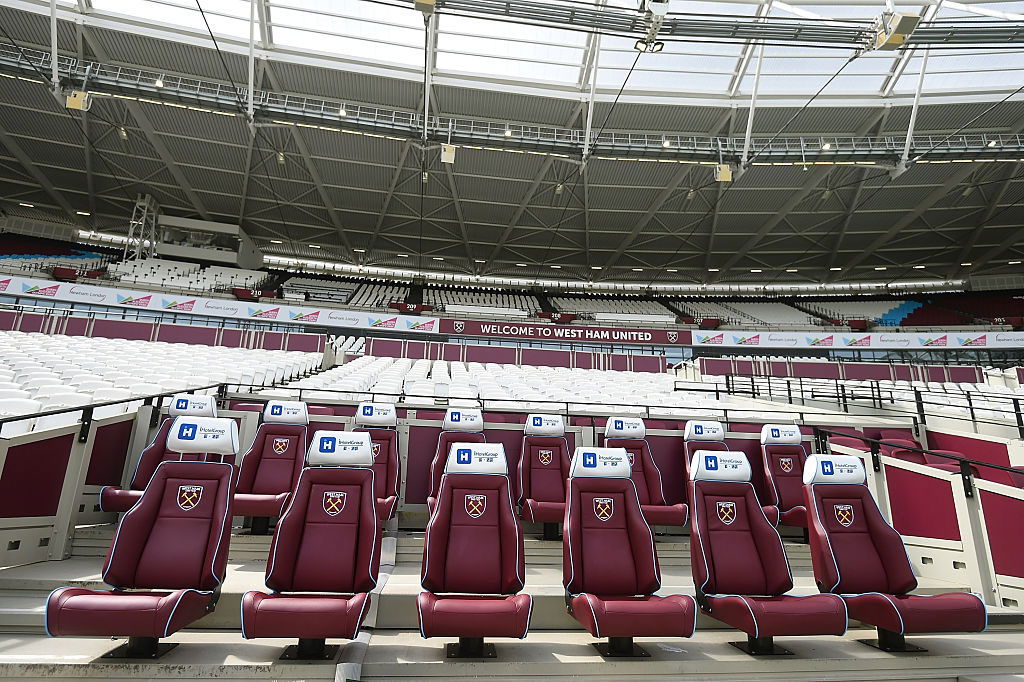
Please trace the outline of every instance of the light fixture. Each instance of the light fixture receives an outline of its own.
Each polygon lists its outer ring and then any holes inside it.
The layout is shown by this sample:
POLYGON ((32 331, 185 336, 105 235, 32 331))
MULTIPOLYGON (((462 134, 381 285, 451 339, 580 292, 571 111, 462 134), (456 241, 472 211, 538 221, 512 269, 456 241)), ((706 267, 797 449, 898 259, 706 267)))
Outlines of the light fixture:
POLYGON ((662 147, 665 148, 670 148, 671 146, 671 142, 667 136, 663 136, 662 141, 662 147))
POLYGON ((477 259, 475 259, 474 262, 478 264, 482 264, 486 262, 485 260, 477 259))
POLYGON ((822 144, 821 149, 822 151, 826 151, 830 150, 832 146, 831 143, 825 142, 827 143, 822 144))
POLYGON ((34 208, 34 204, 29 203, 25 202, 19 202, 19 206, 29 208, 34 208))
POLYGON ((840 271, 843 269, 840 267, 832 267, 828 269, 831 271, 840 271))
POLYGON ((427 184, 429 181, 429 174, 426 170, 421 173, 421 180, 422 184, 427 184))
POLYGON ((76 211, 76 214, 82 216, 89 216, 92 214, 88 211, 83 211, 80 210, 76 211))
POLYGON ((553 269, 561 269, 562 266, 558 265, 551 265, 550 267, 553 269))
POLYGON ((761 273, 764 271, 761 269, 750 269, 750 273, 761 273))
POLYGON ((346 117, 347 115, 347 111, 343 104, 338 113, 339 117, 346 117))
POLYGON ((591 266, 591 268, 589 269, 596 270, 601 270, 602 268, 602 266, 591 266))
POLYGON ((692 188, 687 192, 686 198, 688 200, 690 200, 694 198, 696 194, 696 190, 692 188))
POLYGON ((795 273, 799 272, 799 270, 795 268, 789 268, 791 269, 786 269, 786 272, 789 273, 795 273))
POLYGON ((283 242, 282 240, 272 239, 271 238, 270 243, 275 244, 282 244, 283 242))
POLYGON ((308 244, 309 248, 318 249, 323 248, 319 245, 313 244, 308 244))
POLYGON ((962 267, 968 267, 972 265, 972 263, 970 262, 964 262, 959 265, 962 267))
POLYGON ((1009 260, 1008 265, 1017 265, 1021 264, 1021 261, 1017 260, 1015 261, 1010 261, 1009 260))
POLYGON ((666 271, 670 273, 676 273, 679 271, 676 269, 667 269, 666 271))
POLYGON ((277 163, 281 165, 285 165, 286 161, 285 153, 282 151, 278 151, 276 154, 277 163))
POLYGON ((975 188, 974 185, 970 185, 966 186, 962 193, 962 197, 967 197, 972 194, 975 188))
POLYGON ((156 78, 155 83, 154 83, 156 88, 160 88, 164 87, 164 82, 162 78, 162 76, 160 76, 156 78))
POLYGON ((121 140, 126 141, 128 138, 128 134, 126 128, 123 126, 118 126, 118 135, 121 140))
POLYGON ((527 267, 527 264, 523 263, 516 263, 516 266, 519 267, 527 267))
POLYGON ((561 195, 562 194, 564 189, 564 185, 562 183, 558 183, 555 187, 554 193, 557 195, 561 195))
POLYGON ((925 269, 926 266, 924 265, 917 265, 913 266, 913 269, 925 269))
POLYGON ((406 258, 410 257, 409 256, 408 254, 400 253, 396 254, 397 257, 406 258))
POLYGON ((634 49, 640 52, 649 52, 654 53, 661 52, 664 48, 664 43, 660 41, 648 41, 642 39, 635 41, 634 49))
POLYGON ((353 251, 357 253, 365 253, 366 251, 365 249, 355 248, 353 248, 353 251))
POLYGON ((997 146, 997 142, 996 140, 992 140, 987 143, 987 147, 992 148, 996 147, 997 146))
POLYGON ((432 257, 432 260, 437 261, 444 261, 444 258, 442 257, 432 257))
POLYGON ((878 266, 874 267, 875 272, 876 271, 883 271, 887 270, 887 267, 885 266, 878 266))
POLYGON ((512 131, 510 128, 506 127, 504 132, 504 136, 507 137, 511 137, 512 135, 512 131))
POLYGON ((641 268, 632 268, 632 271, 635 272, 643 272, 643 269, 641 268))
POLYGON ((708 272, 718 272, 721 271, 717 268, 710 268, 709 267, 708 272))

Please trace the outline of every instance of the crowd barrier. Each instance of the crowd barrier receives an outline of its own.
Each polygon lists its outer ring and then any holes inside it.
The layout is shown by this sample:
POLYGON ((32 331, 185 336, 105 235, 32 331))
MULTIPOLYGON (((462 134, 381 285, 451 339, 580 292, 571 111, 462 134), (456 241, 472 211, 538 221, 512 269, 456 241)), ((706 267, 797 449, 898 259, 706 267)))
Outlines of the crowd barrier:
POLYGON ((985 379, 981 366, 967 365, 919 365, 903 363, 869 362, 806 361, 796 360, 759 358, 753 359, 726 358, 698 358, 698 366, 702 376, 785 377, 848 380, 873 380, 982 383, 985 379))

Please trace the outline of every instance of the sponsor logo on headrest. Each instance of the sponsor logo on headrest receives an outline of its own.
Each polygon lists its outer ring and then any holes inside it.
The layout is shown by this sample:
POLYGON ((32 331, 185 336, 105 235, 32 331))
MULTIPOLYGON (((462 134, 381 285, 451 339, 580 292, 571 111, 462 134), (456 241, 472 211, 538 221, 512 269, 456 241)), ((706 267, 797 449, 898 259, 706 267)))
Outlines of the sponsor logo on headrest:
POLYGON ((460 422, 461 420, 461 413, 456 411, 450 413, 450 421, 454 423, 455 422, 460 422))
POLYGON ((283 405, 272 405, 271 407, 270 414, 273 416, 281 416, 283 413, 283 405))
POLYGON ((532 425, 536 427, 538 427, 542 426, 543 422, 543 421, 542 417, 533 417, 532 421, 532 425))
POLYGON ((195 508, 199 503, 202 497, 203 489, 202 485, 180 485, 178 489, 177 501, 178 507, 185 511, 189 511, 195 508))
POLYGON ((850 527, 854 521, 854 510, 852 505, 846 504, 836 504, 834 507, 835 516, 838 522, 845 527, 850 527))
POLYGON ((458 449, 456 455, 457 453, 457 464, 471 464, 472 460, 472 449, 458 449))
POLYGON ((695 435, 703 435, 704 431, 704 429, 703 425, 699 424, 695 424, 694 427, 694 431, 693 429, 695 435))
POLYGON ((362 409, 362 416, 373 416, 374 412, 374 408, 373 405, 364 405, 362 409))
POLYGON ((189 400, 186 398, 180 398, 175 401, 175 408, 179 410, 187 410, 189 406, 189 400))
POLYGON ((194 423, 184 423, 180 425, 178 433, 178 439, 185 441, 196 440, 196 438, 217 440, 227 435, 227 430, 222 427, 213 427, 198 425, 194 423))
POLYGON ((538 452, 538 460, 540 464, 546 466, 550 464, 553 460, 553 451, 549 449, 539 449, 538 452))
POLYGON ((323 510, 330 516, 336 516, 342 512, 345 506, 347 497, 347 493, 342 491, 325 491, 323 497, 323 510))
POLYGON ((780 438, 781 434, 780 429, 776 428, 771 428, 770 431, 770 436, 773 438, 780 438))
POLYGON ((193 440, 196 438, 197 430, 197 426, 194 424, 185 423, 180 425, 178 435, 179 440, 193 440))
POLYGON ((826 476, 830 476, 834 475, 834 466, 832 461, 828 460, 821 460, 821 470, 822 474, 826 476))
POLYGON ((705 455, 705 469, 712 471, 717 471, 719 468, 719 464, 718 457, 714 455, 705 455))
POLYGON ((786 473, 789 473, 793 471, 794 465, 793 459, 790 457, 784 457, 779 459, 779 464, 782 471, 786 473))
POLYGON ((730 525, 737 519, 737 512, 736 503, 731 501, 719 501, 716 503, 717 513, 719 518, 725 525, 730 525))
POLYGON ((618 420, 614 420, 614 424, 613 428, 616 430, 622 430, 624 429, 624 425, 623 420, 617 419, 618 420))
POLYGON ((277 454, 284 454, 288 450, 290 443, 289 439, 280 437, 275 437, 273 441, 273 451, 277 454))
POLYGON ((597 468, 597 454, 593 452, 583 452, 583 468, 597 468))
POLYGON ((465 494, 465 509, 468 515, 474 519, 479 518, 486 512, 486 496, 482 494, 465 494))
POLYGON ((337 438, 333 436, 321 436, 319 446, 319 451, 323 453, 334 453, 336 450, 337 438))
POLYGON ((595 516, 601 521, 608 521, 614 515, 614 501, 612 498, 604 497, 595 497, 593 503, 595 516))

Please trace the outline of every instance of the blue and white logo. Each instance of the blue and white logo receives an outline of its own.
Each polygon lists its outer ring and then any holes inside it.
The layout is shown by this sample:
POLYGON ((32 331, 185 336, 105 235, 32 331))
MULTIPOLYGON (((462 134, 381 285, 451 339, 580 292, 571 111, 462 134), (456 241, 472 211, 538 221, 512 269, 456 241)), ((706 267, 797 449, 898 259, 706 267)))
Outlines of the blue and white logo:
POLYGON ((780 438, 781 434, 780 433, 780 429, 776 428, 772 428, 770 429, 771 437, 774 438, 780 438))
POLYGON ((189 400, 186 398, 181 398, 176 400, 175 404, 175 408, 181 410, 187 410, 189 406, 189 400))
POLYGON ((364 405, 362 411, 363 416, 373 416, 374 412, 374 409, 372 405, 364 405))
POLYGON ((703 425, 697 424, 695 424, 694 427, 693 432, 694 430, 694 435, 703 435, 704 431, 703 429, 703 425))
POLYGON ((471 464, 472 460, 472 449, 457 449, 457 464, 471 464))
POLYGON ((616 419, 618 420, 614 420, 614 429, 619 430, 623 430, 624 426, 623 424, 623 420, 616 419))
POLYGON ((821 460, 821 470, 823 475, 830 476, 834 475, 834 469, 833 462, 829 460, 821 460))
POLYGON ((450 417, 450 421, 454 423, 456 422, 460 422, 461 420, 461 413, 456 411, 457 412, 451 412, 450 417))
POLYGON ((719 469, 719 461, 717 455, 705 455, 705 468, 710 471, 715 471, 719 469))
POLYGON ((593 452, 583 452, 583 467, 588 468, 597 468, 597 454, 593 452))
POLYGON ((336 445, 337 441, 336 437, 321 437, 320 442, 320 451, 324 453, 332 453, 336 451, 336 445))
POLYGON ((283 413, 283 405, 273 405, 271 407, 270 414, 273 416, 281 416, 283 413))
POLYGON ((533 426, 538 427, 542 426, 542 418, 540 417, 533 417, 532 424, 533 426))
POLYGON ((181 425, 179 429, 178 438, 181 440, 193 440, 196 438, 197 428, 196 424, 186 424, 181 425))

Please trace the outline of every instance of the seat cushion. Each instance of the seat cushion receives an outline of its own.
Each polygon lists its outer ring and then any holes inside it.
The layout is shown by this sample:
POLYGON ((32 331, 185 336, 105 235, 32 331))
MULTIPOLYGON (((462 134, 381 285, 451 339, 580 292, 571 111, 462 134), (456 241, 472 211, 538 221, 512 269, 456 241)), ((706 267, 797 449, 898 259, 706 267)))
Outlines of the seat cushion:
POLYGON ((277 517, 281 515, 290 493, 270 494, 253 494, 235 493, 233 497, 233 515, 238 516, 261 517, 277 517))
POLYGON ((979 632, 985 629, 987 622, 986 609, 980 598, 972 593, 949 593, 931 596, 921 595, 889 595, 877 593, 842 596, 848 605, 850 619, 855 620, 902 634, 941 632, 979 632))
POLYGON ((379 520, 384 521, 394 518, 397 509, 398 497, 397 495, 393 495, 386 498, 376 498, 376 507, 379 520))
POLYGON ((106 486, 101 489, 100 494, 100 507, 102 512, 127 512, 142 496, 143 490, 127 490, 111 486, 106 486))
POLYGON ((357 637, 371 600, 369 593, 358 593, 352 596, 305 594, 268 594, 257 591, 249 591, 243 595, 241 605, 242 633, 245 639, 272 637, 301 638, 332 638, 353 639, 357 637))
POLYGON ((690 595, 650 596, 637 597, 627 596, 600 597, 587 593, 583 593, 570 599, 570 613, 595 637, 690 637, 694 633, 696 618, 696 607, 694 599, 690 595))
POLYGON ((847 611, 842 599, 835 595, 827 594, 816 594, 807 596, 785 595, 773 597, 739 596, 707 596, 711 616, 754 637, 766 637, 790 635, 843 635, 847 627, 847 611))
POLYGON ((531 595, 521 594, 506 597, 496 596, 441 596, 428 592, 421 592, 417 600, 421 633, 423 637, 507 637, 524 638, 527 634, 532 607, 531 595))
POLYGON ((680 503, 673 505, 651 505, 641 504, 641 510, 644 518, 649 525, 678 526, 685 526, 688 520, 688 508, 686 504, 680 503))
POLYGON ((559 523, 563 521, 565 512, 565 502, 543 502, 531 499, 525 499, 522 511, 522 518, 528 522, 549 523, 559 523))
POLYGON ((213 593, 187 589, 170 592, 118 592, 67 587, 56 590, 49 595, 46 607, 46 630, 50 636, 76 636, 165 637, 205 616, 213 593))
POLYGON ((778 525, 800 527, 807 528, 807 511, 805 506, 798 506, 781 512, 778 525))

